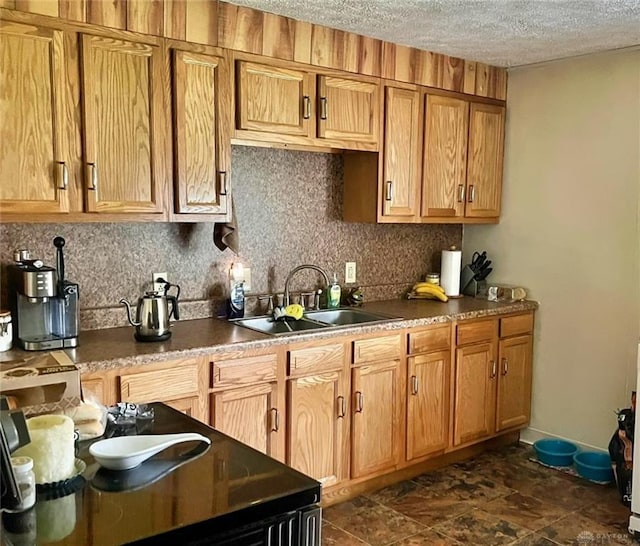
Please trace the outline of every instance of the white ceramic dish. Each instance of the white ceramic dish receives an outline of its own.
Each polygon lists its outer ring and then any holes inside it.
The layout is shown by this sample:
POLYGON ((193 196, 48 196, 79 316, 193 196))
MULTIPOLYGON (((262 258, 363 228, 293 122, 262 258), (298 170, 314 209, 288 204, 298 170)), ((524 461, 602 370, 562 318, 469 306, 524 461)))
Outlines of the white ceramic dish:
POLYGON ((200 441, 210 444, 210 439, 197 433, 180 433, 178 434, 150 435, 127 436, 117 437, 97 441, 90 446, 89 452, 101 466, 111 470, 128 470, 136 467, 149 458, 163 450, 176 444, 189 441, 200 441))

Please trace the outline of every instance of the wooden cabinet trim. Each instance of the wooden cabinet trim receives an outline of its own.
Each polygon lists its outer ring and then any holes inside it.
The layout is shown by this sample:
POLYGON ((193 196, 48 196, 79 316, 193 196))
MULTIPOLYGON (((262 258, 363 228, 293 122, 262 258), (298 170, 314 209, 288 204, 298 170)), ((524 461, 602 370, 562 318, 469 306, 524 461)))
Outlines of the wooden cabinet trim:
POLYGON ((534 313, 532 312, 517 315, 509 317, 500 318, 500 338, 531 333, 534 327, 534 313))
POLYGON ((120 376, 120 392, 122 401, 139 402, 148 402, 156 400, 166 400, 184 397, 191 394, 197 397, 200 389, 198 367, 197 361, 190 363, 179 363, 176 367, 172 368, 125 374, 120 376))
POLYGON ((392 360, 400 358, 403 356, 402 338, 400 334, 384 336, 366 339, 358 339, 353 342, 353 364, 359 364, 383 360, 392 360))
POLYGON ((211 388, 247 385, 275 380, 277 379, 277 356, 275 353, 244 358, 240 358, 229 360, 214 360, 211 364, 211 388))
POLYGON ((447 349, 451 348, 451 322, 443 325, 432 326, 422 329, 410 330, 408 337, 408 354, 424 353, 447 349))

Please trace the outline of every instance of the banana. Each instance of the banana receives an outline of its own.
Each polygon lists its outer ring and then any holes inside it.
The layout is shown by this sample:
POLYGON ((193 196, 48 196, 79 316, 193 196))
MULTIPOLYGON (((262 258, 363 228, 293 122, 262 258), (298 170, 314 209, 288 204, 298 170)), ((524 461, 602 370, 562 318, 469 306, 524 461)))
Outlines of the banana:
POLYGON ((414 286, 413 290, 416 294, 439 300, 447 303, 448 298, 442 289, 438 286, 432 284, 426 283, 419 283, 414 286))
POLYGON ((413 290, 416 291, 416 290, 424 287, 436 289, 442 293, 444 293, 444 289, 439 285, 427 282, 418 282, 413 286, 413 290))

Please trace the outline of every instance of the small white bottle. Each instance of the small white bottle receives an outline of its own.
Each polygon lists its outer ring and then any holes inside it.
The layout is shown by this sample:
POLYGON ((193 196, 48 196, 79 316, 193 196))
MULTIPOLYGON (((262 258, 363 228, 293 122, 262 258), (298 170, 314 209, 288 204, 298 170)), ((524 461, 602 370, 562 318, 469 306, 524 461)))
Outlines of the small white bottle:
POLYGON ((20 512, 30 508, 36 503, 36 490, 35 475, 33 471, 33 459, 29 457, 23 456, 21 457, 11 457, 11 464, 20 493, 22 498, 22 502, 12 510, 8 511, 15 512, 20 512))
POLYGON ((336 272, 333 275, 333 281, 330 286, 328 290, 327 304, 328 308, 336 308, 340 306, 341 292, 341 288, 338 282, 336 272))

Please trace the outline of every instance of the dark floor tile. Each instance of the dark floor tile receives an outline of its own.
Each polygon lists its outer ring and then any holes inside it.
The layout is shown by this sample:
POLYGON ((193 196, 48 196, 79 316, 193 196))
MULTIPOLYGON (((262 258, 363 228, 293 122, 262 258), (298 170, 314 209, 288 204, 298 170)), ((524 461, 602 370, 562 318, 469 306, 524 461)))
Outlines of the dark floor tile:
POLYGON ((550 524, 568 514, 567 511, 555 505, 541 501, 533 497, 526 496, 519 493, 514 493, 505 497, 498 498, 483 506, 482 509, 487 512, 496 516, 534 531, 550 524))
POLYGON ((628 529, 629 518, 631 513, 630 509, 621 504, 618 499, 616 489, 615 496, 609 495, 603 495, 603 499, 588 506, 581 511, 582 515, 605 526, 617 529, 621 532, 626 532, 628 529))
POLYGON ((461 543, 453 539, 430 530, 402 540, 393 544, 392 546, 460 546, 461 543))
POLYGON ((367 546, 366 543, 325 521, 322 526, 322 546, 367 546))
POLYGON ((365 496, 375 501, 383 504, 397 501, 405 497, 419 492, 424 487, 413 481, 407 480, 366 494, 365 496))
POLYGON ((358 497, 350 501, 328 508, 324 513, 325 519, 335 526, 346 531, 373 546, 386 545, 416 534, 424 530, 424 526, 389 508, 364 497, 358 497))
POLYGON ((598 501, 602 494, 602 491, 597 489, 595 485, 590 487, 574 480, 568 480, 551 474, 544 479, 533 482, 520 484, 518 491, 523 494, 534 497, 542 501, 550 503, 570 511, 579 510, 598 501))
POLYGON ((502 519, 478 509, 474 510, 433 527, 433 531, 455 539, 462 543, 475 545, 484 544, 497 546, 509 544, 531 532, 520 526, 502 519))
POLYGON ((523 538, 516 541, 510 546, 557 546, 555 543, 540 535, 536 533, 531 533, 533 534, 528 535, 523 538))
POLYGON ((411 494, 385 504, 394 510, 401 513, 409 518, 429 527, 448 519, 452 518, 473 509, 475 505, 470 501, 461 500, 455 495, 449 495, 445 494, 441 496, 434 495, 427 497, 417 494, 411 494))
POLYGON ((415 491, 419 494, 428 498, 441 498, 445 497, 459 501, 470 501, 476 504, 482 504, 499 497, 511 494, 513 490, 489 479, 481 475, 459 470, 452 469, 449 476, 431 473, 416 477, 413 481, 423 487, 415 491))
POLYGON ((577 513, 573 513, 538 531, 538 533, 561 545, 577 545, 581 546, 600 545, 604 545, 633 544, 632 538, 626 533, 621 532, 617 529, 601 525, 595 521, 577 513))

